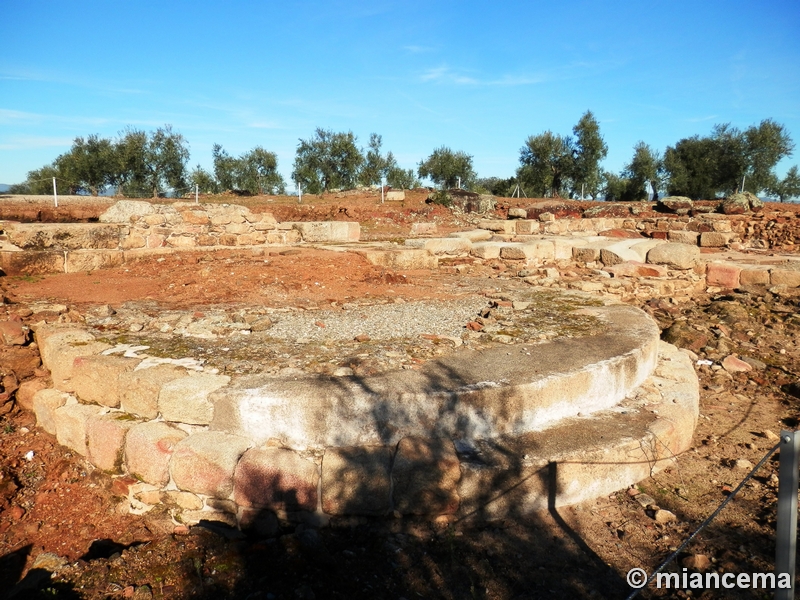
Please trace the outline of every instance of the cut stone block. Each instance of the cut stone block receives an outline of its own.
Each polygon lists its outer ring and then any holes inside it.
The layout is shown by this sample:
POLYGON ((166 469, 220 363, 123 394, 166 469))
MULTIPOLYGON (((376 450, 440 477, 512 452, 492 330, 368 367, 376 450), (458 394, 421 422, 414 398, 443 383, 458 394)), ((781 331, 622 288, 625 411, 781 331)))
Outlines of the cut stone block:
POLYGON ((722 247, 726 246, 733 236, 734 234, 718 232, 703 232, 700 236, 700 247, 722 247))
POLYGON ((54 387, 63 391, 72 392, 72 386, 70 380, 72 376, 74 359, 78 357, 95 355, 112 346, 108 344, 95 341, 94 336, 84 330, 72 327, 61 327, 55 326, 41 326, 36 329, 36 338, 44 366, 50 370, 54 387))
POLYGON ((120 377, 120 407, 125 411, 149 419, 155 419, 158 414, 158 400, 161 389, 166 383, 186 376, 186 370, 172 365, 161 365, 153 367, 122 373, 120 377))
POLYGON ((800 270, 778 269, 771 269, 770 283, 774 286, 779 285, 786 285, 790 287, 800 287, 800 270))
POLYGON ((67 447, 84 456, 88 454, 87 439, 88 422, 91 418, 100 414, 103 409, 97 406, 75 403, 77 404, 67 404, 55 410, 53 416, 55 422, 57 439, 60 444, 67 447))
POLYGON ((371 264, 399 270, 406 269, 435 269, 438 265, 438 258, 426 250, 422 249, 410 249, 388 250, 366 250, 356 251, 364 257, 371 264))
POLYGON ((329 448, 324 455, 322 467, 322 508, 325 513, 340 515, 384 515, 390 510, 390 467, 392 455, 390 449, 380 446, 329 448))
POLYGON ((55 389, 42 389, 34 394, 32 401, 32 407, 37 419, 37 425, 49 433, 55 435, 56 433, 56 422, 54 418, 54 414, 55 410, 65 405, 70 399, 75 400, 73 396, 55 389))
POLYGON ((122 250, 116 250, 84 249, 82 250, 73 250, 67 253, 65 261, 65 272, 70 273, 95 271, 96 270, 113 268, 123 264, 124 254, 122 250))
POLYGON ((425 249, 432 254, 437 255, 455 255, 468 254, 472 248, 472 244, 468 239, 462 238, 449 238, 407 239, 404 244, 409 247, 425 249))
POLYGON ((507 243, 503 242, 479 242, 474 244, 471 251, 471 255, 483 259, 495 259, 500 257, 501 249, 507 243))
POLYGON ((15 397, 17 405, 24 410, 33 411, 33 399, 36 393, 42 390, 49 388, 51 383, 48 378, 42 377, 38 377, 21 383, 15 397))
POLYGON ((647 263, 660 264, 672 268, 684 270, 690 269, 696 265, 700 260, 700 252, 699 247, 687 244, 682 244, 670 242, 653 247, 647 254, 647 263))
POLYGON ((767 268, 759 269, 744 268, 739 275, 740 284, 743 286, 750 285, 770 285, 770 272, 767 268))
POLYGON ((481 220, 478 224, 479 228, 499 233, 508 234, 514 234, 516 231, 516 225, 515 221, 491 220, 481 220))
POLYGON ((256 448, 246 451, 237 465, 234 480, 234 499, 238 505, 249 508, 268 508, 273 510, 292 511, 302 510, 313 511, 317 508, 318 494, 319 469, 316 464, 301 457, 291 450, 280 448, 256 448))
POLYGON ((457 485, 461 475, 459 460, 452 442, 447 438, 430 439, 415 437, 405 437, 399 443, 392 471, 394 508, 402 514, 451 514, 457 511, 459 503, 457 485))
POLYGON ((159 410, 165 420, 189 424, 206 425, 210 423, 213 417, 214 407, 209 397, 211 393, 227 385, 231 381, 228 376, 200 373, 167 382, 163 385, 159 394, 158 403, 159 410))
POLYGON ((411 235, 433 235, 437 233, 438 228, 436 223, 429 223, 421 222, 419 223, 413 223, 411 227, 411 235))
POLYGON ((170 473, 176 485, 183 490, 224 499, 229 498, 233 491, 234 471, 241 456, 252 444, 251 440, 243 437, 219 432, 198 432, 177 443, 170 461, 170 473))
POLYGON ((540 232, 540 224, 538 221, 525 219, 524 218, 516 221, 515 233, 519 235, 528 235, 538 233, 540 232))
POLYGON ((451 233, 448 237, 455 237, 467 239, 474 243, 489 240, 493 237, 491 231, 480 229, 475 230, 465 231, 451 233))
POLYGON ((75 358, 73 364, 73 374, 71 384, 74 393, 85 403, 92 403, 115 408, 120 406, 120 378, 122 374, 132 371, 139 362, 138 360, 116 356, 97 355, 93 356, 75 358))
POLYGON ((163 422, 149 422, 136 425, 129 430, 125 442, 125 460, 128 472, 143 481, 161 487, 167 484, 169 480, 169 462, 176 444, 188 436, 185 432, 163 422))
POLYGON ((739 278, 742 268, 733 264, 712 262, 707 264, 706 271, 706 281, 708 285, 721 287, 729 289, 734 289, 739 287, 739 278))
POLYGON ((37 275, 57 273, 63 273, 65 261, 64 253, 59 251, 28 251, 23 252, 19 251, 0 251, 0 267, 6 275, 37 275))
POLYGON ((87 457, 92 464, 103 471, 117 473, 122 472, 122 464, 124 455, 125 439, 128 431, 140 422, 131 418, 129 414, 118 412, 109 413, 89 417, 87 428, 87 457))
POLYGON ((693 231, 677 230, 672 230, 668 232, 668 240, 671 242, 688 244, 693 245, 698 245, 699 234, 693 231))

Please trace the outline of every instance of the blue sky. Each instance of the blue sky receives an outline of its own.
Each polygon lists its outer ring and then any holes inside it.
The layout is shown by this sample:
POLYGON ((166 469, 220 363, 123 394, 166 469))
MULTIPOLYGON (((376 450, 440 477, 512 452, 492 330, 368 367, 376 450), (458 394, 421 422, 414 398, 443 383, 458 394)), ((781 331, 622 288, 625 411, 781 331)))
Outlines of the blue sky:
POLYGON ((692 0, 610 2, 566 0, 559 2, 398 1, 347 2, 98 1, 1 0, 0 17, 0 183, 14 183, 70 148, 73 138, 94 133, 113 138, 128 125, 150 130, 169 123, 190 141, 191 163, 211 168, 211 146, 218 142, 233 156, 259 145, 278 154, 280 170, 288 183, 298 139, 311 137, 318 126, 336 131, 352 130, 365 147, 371 132, 378 132, 403 168, 414 167, 440 145, 472 154, 478 176, 512 176, 519 163, 519 151, 528 136, 548 130, 567 135, 586 109, 594 112, 610 150, 603 167, 616 173, 624 167, 639 139, 662 151, 683 137, 708 134, 715 123, 730 123, 743 129, 769 117, 785 125, 799 149, 779 165, 779 174, 800 161, 800 5, 797 0, 750 2, 692 0))

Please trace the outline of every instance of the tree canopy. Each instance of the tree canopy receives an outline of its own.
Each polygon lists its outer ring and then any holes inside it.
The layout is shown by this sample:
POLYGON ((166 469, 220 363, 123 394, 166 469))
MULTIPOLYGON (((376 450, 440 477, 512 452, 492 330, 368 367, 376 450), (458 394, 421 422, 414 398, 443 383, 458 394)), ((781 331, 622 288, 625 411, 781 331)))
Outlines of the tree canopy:
POLYGON ((476 174, 473 168, 473 157, 461 151, 452 151, 449 147, 441 146, 433 151, 429 157, 418 164, 418 174, 420 178, 428 178, 438 186, 444 189, 456 188, 460 180, 462 187, 469 187, 475 180, 476 174))
MULTIPOLYGON (((220 144, 215 144, 212 149, 213 164, 216 181, 214 188, 218 189, 250 194, 285 194, 285 182, 277 170, 277 155, 258 146, 236 158, 230 157, 220 144)), ((196 179, 209 185, 203 173, 196 170, 196 179)))
POLYGON ((574 138, 568 135, 563 136, 548 130, 541 134, 529 136, 520 152, 520 166, 517 172, 517 178, 521 184, 535 195, 558 197, 564 195, 571 197, 583 193, 595 197, 600 190, 603 180, 599 162, 607 156, 608 148, 600 133, 599 124, 591 111, 587 111, 573 129, 574 138))
POLYGON ((318 128, 312 138, 308 140, 301 139, 296 151, 292 178, 302 185, 304 191, 317 194, 336 189, 353 189, 358 181, 360 170, 365 159, 356 144, 357 138, 351 131, 335 133, 329 130, 318 128))

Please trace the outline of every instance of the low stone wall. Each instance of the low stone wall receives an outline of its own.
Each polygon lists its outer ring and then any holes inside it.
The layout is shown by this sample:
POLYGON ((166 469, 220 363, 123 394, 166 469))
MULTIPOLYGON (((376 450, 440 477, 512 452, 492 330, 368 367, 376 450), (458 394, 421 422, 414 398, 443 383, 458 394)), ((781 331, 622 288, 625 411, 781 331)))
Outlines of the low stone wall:
POLYGON ((130 253, 159 249, 205 249, 221 247, 285 246, 303 242, 314 243, 346 243, 360 241, 360 225, 356 222, 278 222, 271 213, 254 213, 244 206, 179 202, 169 205, 127 200, 117 202, 99 217, 100 223, 76 224, 4 223, 0 244, 0 265, 7 274, 25 273, 30 274, 83 271, 117 266, 125 262, 130 253))
MULTIPOLYGON (((345 384, 341 398, 329 397, 330 389, 307 381, 304 394, 285 396, 279 389, 297 392, 291 380, 253 388, 252 381, 232 382, 228 376, 190 370, 167 358, 148 369, 132 348, 113 348, 74 326, 39 326, 35 332, 44 365, 50 369, 54 388, 36 391, 31 404, 40 426, 100 469, 120 476, 115 482, 141 511, 161 501, 174 507, 188 523, 211 517, 247 527, 265 518, 299 518, 323 523, 332 516, 402 514, 441 515, 514 512, 538 509, 550 501, 562 505, 607 493, 641 479, 690 443, 697 412, 697 380, 687 356, 658 341, 658 329, 641 311, 627 306, 606 307, 617 321, 612 335, 583 342, 584 355, 573 359, 573 369, 540 372, 543 356, 554 352, 550 345, 526 363, 525 351, 512 358, 469 356, 461 369, 492 371, 496 379, 480 381, 484 375, 449 372, 459 365, 433 361, 425 392, 411 394, 408 382, 392 381, 399 388, 380 392, 378 381, 351 382, 375 393, 353 399, 345 384), (565 448, 557 431, 581 412, 580 427, 591 430, 605 419, 641 413, 622 438, 582 435, 581 442, 565 448), (556 490, 529 476, 555 462, 559 465, 556 490), (393 393, 407 407, 419 406, 421 413, 400 415, 387 407, 393 393), (280 423, 305 424, 307 440, 297 440, 280 423), (545 409, 562 411, 549 420, 536 419, 536 398, 545 409), (654 366, 660 378, 658 386, 643 385, 654 366), (518 376, 517 390, 502 371, 502 363, 518 376), (513 496, 527 490, 518 504, 509 505, 504 491, 513 496), (229 421, 232 405, 239 407, 239 427, 229 421), (620 345, 609 350, 607 345, 620 334, 620 345), (617 461, 612 469, 598 452, 617 461), (423 410, 433 398, 435 415, 423 410), (453 377, 461 381, 461 390, 451 388, 453 377), (547 404, 563 398, 566 408, 547 404), (633 446, 630 437, 651 441, 633 446), (331 404, 322 407, 313 394, 331 404), (649 410, 663 401, 665 410, 649 410), (650 421, 654 412, 660 415, 658 424, 650 421), (673 383, 678 396, 668 396, 673 383)), ((349 378, 325 378, 333 385, 349 378)), ((567 348, 565 357, 577 354, 567 348)))

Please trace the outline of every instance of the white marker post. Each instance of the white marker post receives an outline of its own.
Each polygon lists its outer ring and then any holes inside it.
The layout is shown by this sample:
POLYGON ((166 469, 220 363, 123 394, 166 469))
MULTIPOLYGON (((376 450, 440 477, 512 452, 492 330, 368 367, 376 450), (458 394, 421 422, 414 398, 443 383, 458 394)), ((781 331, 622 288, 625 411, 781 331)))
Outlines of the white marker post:
POLYGON ((302 190, 301 185, 299 181, 296 182, 298 193, 298 204, 301 204, 302 202, 302 190))
POLYGON ((195 186, 195 203, 198 204, 199 202, 199 186, 197 183, 195 186))
POLYGON ((57 187, 56 182, 56 178, 54 177, 52 178, 53 182, 53 186, 54 202, 56 209, 58 206, 57 187))
POLYGON ((385 178, 382 178, 381 181, 381 204, 385 203, 384 202, 384 191, 386 182, 385 178))

